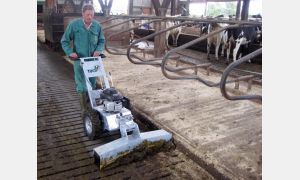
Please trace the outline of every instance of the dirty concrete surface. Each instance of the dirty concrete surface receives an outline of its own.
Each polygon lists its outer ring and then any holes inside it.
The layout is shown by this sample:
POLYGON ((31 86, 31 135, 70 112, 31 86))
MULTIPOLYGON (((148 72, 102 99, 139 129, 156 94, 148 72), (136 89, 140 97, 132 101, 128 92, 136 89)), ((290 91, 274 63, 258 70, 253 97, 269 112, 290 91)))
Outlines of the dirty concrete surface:
POLYGON ((108 169, 99 173, 99 167, 94 164, 94 160, 92 152, 93 148, 119 138, 117 135, 111 136, 104 136, 99 139, 92 141, 88 139, 84 132, 79 103, 79 97, 76 93, 72 66, 68 63, 64 61, 60 54, 53 52, 42 45, 38 42, 37 53, 37 173, 38 179, 144 179, 179 179, 190 179, 209 180, 214 179, 212 176, 186 155, 177 149, 169 152, 161 152, 155 155, 147 157, 144 160, 108 169))
MULTIPOLYGON (((221 174, 223 178, 238 179, 261 179, 262 149, 262 143, 261 139, 262 131, 261 121, 262 113, 262 109, 261 104, 249 101, 230 101, 223 98, 219 88, 210 88, 199 82, 194 80, 182 81, 184 80, 170 80, 164 77, 160 67, 145 65, 135 65, 129 62, 126 56, 119 56, 107 54, 104 64, 107 71, 111 72, 114 84, 114 86, 130 99, 134 107, 141 111, 156 124, 160 127, 172 133, 174 137, 184 148, 188 152, 192 154, 197 160, 201 164, 208 167, 212 173, 216 172, 221 174)), ((220 81, 220 74, 213 73, 207 78, 215 82, 220 81)), ((249 93, 261 93, 261 87, 254 85, 249 93)), ((240 86, 241 91, 246 90, 247 85, 242 83, 240 86)), ((233 88, 235 84, 230 84, 227 88, 233 88)))

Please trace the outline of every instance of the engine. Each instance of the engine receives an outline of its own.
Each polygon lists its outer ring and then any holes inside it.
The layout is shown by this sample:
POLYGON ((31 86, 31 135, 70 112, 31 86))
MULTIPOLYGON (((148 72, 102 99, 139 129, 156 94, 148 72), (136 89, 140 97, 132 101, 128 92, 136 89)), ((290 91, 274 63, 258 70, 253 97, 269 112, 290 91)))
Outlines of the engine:
POLYGON ((122 104, 123 96, 114 88, 108 88, 104 90, 103 91, 101 94, 101 98, 103 101, 104 106, 104 110, 108 112, 120 112, 123 106, 122 104))

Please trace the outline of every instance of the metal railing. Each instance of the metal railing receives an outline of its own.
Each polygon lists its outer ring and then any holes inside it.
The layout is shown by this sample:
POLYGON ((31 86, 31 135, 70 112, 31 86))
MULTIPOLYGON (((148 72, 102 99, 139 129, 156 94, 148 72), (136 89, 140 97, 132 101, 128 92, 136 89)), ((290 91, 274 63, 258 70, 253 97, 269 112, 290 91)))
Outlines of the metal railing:
MULTIPOLYGON (((134 20, 138 20, 138 18, 131 18, 133 19, 128 19, 124 21, 114 24, 110 26, 105 27, 104 26, 103 31, 106 31, 107 30, 115 27, 129 22, 134 20)), ((115 20, 114 18, 113 20, 115 20)))
MULTIPOLYGON (((154 23, 152 22, 157 22, 162 21, 158 19, 156 20, 151 20, 149 21, 136 26, 128 28, 124 30, 123 30, 110 34, 107 38, 108 41, 113 37, 115 36, 126 32, 131 32, 129 31, 134 30, 147 24, 154 23)), ((125 50, 125 53, 120 51, 119 52, 115 51, 116 52, 111 51, 110 47, 109 49, 107 42, 105 45, 105 47, 106 51, 110 53, 110 54, 119 55, 125 55, 127 54, 125 50)))
POLYGON ((102 24, 115 20, 120 18, 116 17, 113 17, 111 18, 110 18, 106 20, 99 22, 102 24))
MULTIPOLYGON (((178 24, 168 28, 161 30, 149 35, 134 41, 128 48, 127 51, 127 56, 130 62, 132 62, 134 64, 139 64, 156 65, 161 65, 161 62, 153 62, 156 61, 160 61, 163 59, 161 58, 157 58, 147 59, 131 54, 131 49, 138 43, 154 37, 161 34, 171 30, 179 27, 182 26, 190 24, 195 24, 192 22, 185 22, 178 24), (141 62, 135 61, 131 58, 133 57, 137 59, 141 62)), ((176 58, 180 56, 174 56, 176 57, 172 57, 172 58, 176 58)))
MULTIPOLYGON (((171 50, 167 52, 163 58, 162 59, 162 63, 161 67, 163 75, 169 79, 176 80, 190 80, 192 79, 197 80, 201 82, 210 87, 218 86, 219 85, 219 81, 218 83, 214 83, 210 81, 208 81, 198 76, 192 75, 194 76, 187 76, 181 77, 177 76, 173 76, 167 73, 166 69, 167 70, 171 72, 178 72, 178 70, 175 71, 175 69, 170 71, 169 68, 166 67, 167 62, 170 60, 169 56, 171 55, 169 54, 175 53, 179 51, 187 48, 210 37, 227 29, 232 28, 237 28, 241 26, 239 25, 231 25, 224 27, 214 31, 206 35, 202 36, 187 43, 171 50)), ((197 64, 193 66, 189 67, 189 69, 197 68, 197 64)))
MULTIPOLYGON (((221 81, 217 82, 213 82, 200 77, 196 75, 184 76, 182 74, 179 76, 170 75, 167 71, 174 73, 175 72, 177 73, 182 70, 193 69, 198 68, 199 65, 196 65, 184 68, 179 68, 181 69, 167 67, 167 64, 170 59, 171 61, 170 55, 179 51, 187 48, 208 38, 227 29, 239 28, 240 27, 245 26, 249 26, 250 25, 236 24, 234 25, 230 25, 211 32, 211 33, 207 34, 185 44, 171 50, 166 53, 162 60, 162 64, 161 67, 163 75, 168 78, 174 80, 196 80, 204 84, 209 87, 213 87, 220 86, 221 88, 221 81)), ((238 77, 233 80, 227 81, 227 77, 222 83, 226 84, 233 83, 235 83, 241 81, 248 81, 249 85, 248 89, 250 89, 252 80, 255 76, 253 75, 248 75, 244 76, 238 77)), ((226 98, 231 100, 236 99, 258 99, 257 96, 245 95, 244 96, 232 97, 227 94, 226 93, 226 98)), ((236 66, 229 70, 232 71, 236 66)), ((250 59, 250 58, 246 60, 244 61, 246 61, 250 59)), ((225 72, 224 70, 223 75, 225 72)))
POLYGON ((132 18, 105 28, 105 30, 112 28, 125 23, 131 21, 139 19, 150 19, 150 21, 112 34, 107 38, 108 40, 117 35, 126 32, 130 31, 149 23, 169 20, 178 21, 186 21, 173 26, 153 33, 142 38, 136 40, 128 46, 127 53, 119 52, 114 52, 109 49, 106 44, 105 48, 108 52, 112 54, 119 55, 126 55, 129 61, 134 64, 157 65, 161 66, 162 73, 166 77, 173 80, 196 80, 210 87, 215 87, 220 86, 221 91, 223 96, 227 99, 231 100, 252 99, 262 99, 260 95, 253 95, 231 96, 227 93, 225 88, 226 84, 231 83, 236 83, 236 87, 238 87, 238 81, 248 81, 248 89, 252 88, 251 87, 251 83, 255 75, 248 75, 237 77, 232 80, 227 80, 228 77, 231 71, 235 69, 235 67, 242 63, 259 54, 261 51, 256 51, 236 61, 228 66, 223 73, 220 82, 213 82, 197 75, 197 68, 206 68, 208 74, 212 64, 210 63, 197 64, 192 66, 176 68, 167 65, 170 60, 174 60, 179 61, 180 56, 176 55, 170 55, 176 53, 191 46, 217 34, 225 30, 230 29, 248 26, 261 25, 261 22, 255 21, 235 21, 208 19, 202 19, 179 17, 173 18, 175 17, 143 16, 114 16, 112 17, 125 18, 132 18), (195 22, 210 23, 223 23, 234 24, 213 31, 206 35, 200 37, 182 45, 171 50, 166 53, 164 57, 158 58, 154 58, 146 59, 145 57, 141 57, 133 53, 131 50, 133 48, 139 43, 155 37, 173 29, 186 25, 195 24, 195 22), (187 72, 182 72, 189 69, 193 69, 195 71, 195 75, 187 75, 187 72), (171 73, 175 74, 177 75, 171 75, 171 73))
POLYGON ((230 73, 234 68, 243 63, 256 56, 260 54, 262 54, 262 48, 259 49, 243 57, 232 63, 225 69, 221 78, 220 85, 220 89, 222 94, 226 99, 233 100, 246 100, 255 99, 262 100, 262 96, 260 95, 248 95, 232 96, 227 93, 226 88, 226 81, 230 73))
POLYGON ((124 18, 126 19, 130 18, 149 19, 158 19, 174 21, 189 21, 207 23, 221 23, 232 24, 257 25, 262 25, 262 23, 261 21, 257 21, 239 20, 227 20, 220 18, 200 18, 186 17, 182 17, 176 16, 178 17, 158 16, 144 16, 138 15, 140 16, 134 15, 111 15, 110 17, 124 18))

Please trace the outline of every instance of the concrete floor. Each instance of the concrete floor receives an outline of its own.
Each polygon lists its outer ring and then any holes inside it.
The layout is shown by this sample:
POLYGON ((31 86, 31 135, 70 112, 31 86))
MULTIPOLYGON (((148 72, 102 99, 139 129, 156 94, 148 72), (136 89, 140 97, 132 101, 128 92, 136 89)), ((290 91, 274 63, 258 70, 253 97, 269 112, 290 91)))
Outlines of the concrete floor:
POLYGON ((75 90, 75 85, 73 77, 73 69, 71 65, 64 61, 61 55, 46 48, 38 42, 37 51, 37 146, 37 173, 38 179, 76 179, 80 180, 84 179, 141 179, 145 180, 156 179, 166 179, 175 180, 188 179, 211 180, 215 179, 207 172, 191 159, 183 153, 176 149, 172 151, 160 152, 152 156, 146 156, 143 160, 124 165, 114 166, 100 172, 98 166, 94 164, 93 148, 119 138, 119 134, 109 136, 104 134, 98 139, 92 141, 85 135, 83 125, 79 103, 79 97, 75 90))
MULTIPOLYGON (((118 56, 107 54, 107 58, 104 63, 107 71, 111 72, 114 82, 114 86, 130 99, 134 107, 142 112, 156 124, 160 127, 165 129, 173 134, 177 142, 201 164, 211 170, 211 173, 219 173, 220 177, 234 179, 261 179, 262 149, 262 142, 261 138, 262 132, 262 105, 249 101, 230 101, 223 98, 219 88, 210 88, 197 81, 177 81, 166 79, 163 75, 160 68, 147 65, 135 65, 129 62, 126 56, 118 56)), ((261 88, 255 85, 250 93, 261 93, 261 88)), ((217 81, 221 77, 217 74, 212 74, 209 79, 217 81)), ((246 85, 240 85, 241 89, 246 89, 246 85)))
MULTIPOLYGON (((147 65, 135 65, 130 63, 126 56, 119 56, 111 55, 106 53, 107 57, 104 63, 106 70, 111 72, 115 87, 131 100, 131 102, 135 109, 143 113, 156 125, 172 133, 175 139, 178 144, 178 148, 185 150, 188 155, 216 177, 232 179, 261 179, 262 167, 262 105, 251 101, 230 101, 223 98, 219 88, 210 88, 196 81, 176 81, 167 79, 163 76, 160 68, 147 65)), ((213 73, 207 78, 215 82, 220 80, 220 75, 213 73)), ((253 86, 250 93, 261 94, 261 87, 257 86, 253 86)), ((240 83, 240 89, 245 91, 246 85, 240 83)), ((228 85, 233 88, 234 85, 228 85)))

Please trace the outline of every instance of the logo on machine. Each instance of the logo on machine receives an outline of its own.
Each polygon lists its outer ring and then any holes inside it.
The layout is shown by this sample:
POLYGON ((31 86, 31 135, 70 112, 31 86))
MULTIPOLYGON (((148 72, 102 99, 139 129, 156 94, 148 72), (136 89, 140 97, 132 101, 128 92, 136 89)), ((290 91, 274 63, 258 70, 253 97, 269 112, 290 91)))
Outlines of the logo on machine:
POLYGON ((88 73, 93 73, 98 71, 99 67, 97 64, 96 67, 95 65, 93 69, 88 69, 88 71, 87 69, 88 73))

